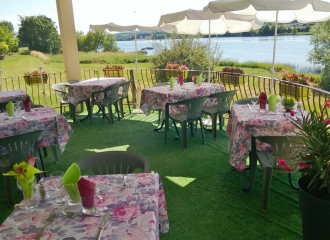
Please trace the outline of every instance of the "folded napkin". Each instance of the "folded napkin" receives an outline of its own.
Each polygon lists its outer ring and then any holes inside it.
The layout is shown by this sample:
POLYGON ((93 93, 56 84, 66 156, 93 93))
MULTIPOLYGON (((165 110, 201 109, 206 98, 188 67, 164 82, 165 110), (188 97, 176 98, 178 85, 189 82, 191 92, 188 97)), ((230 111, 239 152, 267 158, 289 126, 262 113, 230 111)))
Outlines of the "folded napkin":
POLYGON ((174 79, 172 76, 169 80, 170 86, 170 88, 174 88, 174 79))
POLYGON ((267 98, 266 94, 262 92, 261 94, 260 92, 259 99, 260 109, 266 109, 266 106, 267 98))
POLYGON ((13 117, 14 115, 14 103, 10 101, 10 103, 9 101, 6 105, 6 109, 9 117, 13 117))
POLYGON ((94 199, 96 184, 84 178, 81 178, 77 183, 82 202, 83 207, 88 208, 92 208, 94 205, 94 199))
POLYGON ((180 75, 178 75, 179 84, 182 86, 184 82, 184 80, 182 76, 180 75))
POLYGON ((202 72, 197 78, 197 84, 200 86, 202 83, 202 72))
POLYGON ((30 112, 31 108, 31 104, 30 97, 27 97, 23 102, 23 107, 24 105, 25 112, 30 112))
POLYGON ((275 112, 276 109, 277 97, 275 94, 273 94, 269 97, 268 101, 269 107, 269 111, 274 112, 275 112))
POLYGON ((100 75, 99 71, 96 71, 96 75, 99 80, 100 75))
POLYGON ((78 187, 77 183, 80 178, 81 175, 80 170, 77 164, 75 163, 73 163, 67 170, 64 175, 62 181, 64 188, 65 186, 66 191, 72 200, 77 201, 77 202, 80 201, 80 196, 78 187))

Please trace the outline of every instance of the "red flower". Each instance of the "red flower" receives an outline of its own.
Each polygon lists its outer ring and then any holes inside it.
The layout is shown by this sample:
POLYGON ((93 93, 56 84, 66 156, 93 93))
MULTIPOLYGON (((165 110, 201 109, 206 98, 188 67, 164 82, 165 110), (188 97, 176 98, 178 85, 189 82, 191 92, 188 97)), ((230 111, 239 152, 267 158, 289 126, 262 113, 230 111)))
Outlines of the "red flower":
POLYGON ((329 124, 330 122, 330 118, 329 118, 325 120, 324 119, 324 124, 329 124))
POLYGON ((31 166, 34 166, 35 165, 35 161, 36 157, 33 158, 32 156, 28 155, 27 159, 27 163, 31 166))
POLYGON ((295 114, 295 113, 292 109, 290 112, 291 117, 292 116, 296 115, 295 114))
POLYGON ((280 166, 281 167, 287 164, 285 164, 286 162, 286 160, 281 160, 283 159, 278 158, 278 162, 280 166))
POLYGON ((23 167, 18 167, 15 169, 15 173, 20 174, 23 172, 23 167))
POLYGON ((330 99, 325 102, 326 107, 330 107, 330 99))
POLYGON ((302 168, 308 168, 309 167, 306 163, 302 162, 299 162, 298 165, 302 168))

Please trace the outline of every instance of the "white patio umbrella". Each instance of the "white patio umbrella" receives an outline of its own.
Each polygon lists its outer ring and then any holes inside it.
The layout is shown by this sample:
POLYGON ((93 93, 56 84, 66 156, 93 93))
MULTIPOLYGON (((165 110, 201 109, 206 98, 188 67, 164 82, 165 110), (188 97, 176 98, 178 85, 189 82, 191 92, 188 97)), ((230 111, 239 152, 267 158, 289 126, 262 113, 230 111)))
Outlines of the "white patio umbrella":
MULTIPOLYGON (((95 25, 90 25, 90 29, 95 30, 106 30, 118 32, 134 31, 135 35, 135 46, 136 62, 135 60, 136 68, 136 77, 138 83, 138 70, 137 51, 137 44, 136 31, 137 29, 141 31, 150 31, 157 30, 160 28, 157 26, 151 26, 131 25, 118 25, 112 22, 111 22, 107 24, 95 25)), ((138 94, 140 91, 139 84, 137 84, 137 88, 138 94)))
POLYGON ((325 0, 216 0, 218 1, 213 1, 203 8, 205 12, 210 10, 215 13, 226 11, 230 11, 235 14, 230 16, 231 19, 242 20, 251 20, 251 17, 262 22, 275 22, 275 30, 273 54, 271 82, 271 93, 273 93, 274 85, 274 75, 275 55, 276 49, 277 27, 278 23, 289 23, 295 20, 301 23, 320 22, 330 19, 330 2, 325 0))
POLYGON ((251 30, 251 29, 255 30, 260 29, 263 23, 258 21, 251 17, 251 21, 247 20, 243 21, 239 20, 230 20, 226 18, 234 14, 224 12, 214 13, 208 9, 208 11, 188 9, 188 10, 172 13, 166 14, 161 16, 158 25, 162 31, 168 32, 170 33, 175 32, 181 34, 195 35, 199 33, 204 35, 209 34, 208 43, 208 58, 209 62, 208 75, 208 82, 210 82, 210 70, 211 62, 210 58, 211 54, 210 43, 210 34, 224 34, 227 32, 234 33, 247 32, 251 30))

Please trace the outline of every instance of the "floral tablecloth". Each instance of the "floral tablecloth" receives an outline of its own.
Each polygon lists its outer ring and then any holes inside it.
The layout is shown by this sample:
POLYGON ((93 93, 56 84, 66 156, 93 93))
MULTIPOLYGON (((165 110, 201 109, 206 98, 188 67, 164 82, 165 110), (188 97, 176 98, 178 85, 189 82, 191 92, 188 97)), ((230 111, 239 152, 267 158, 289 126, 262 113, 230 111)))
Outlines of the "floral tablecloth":
POLYGON ((24 91, 20 89, 16 90, 6 91, 0 91, 0 103, 14 101, 20 100, 22 101, 26 99, 26 98, 30 96, 24 91))
MULTIPOLYGON (((273 115, 260 113, 261 112, 253 112, 249 110, 248 106, 244 105, 233 105, 231 111, 227 127, 226 132, 229 137, 228 150, 230 154, 230 164, 238 170, 240 171, 244 171, 246 164, 246 156, 247 150, 251 148, 251 133, 254 137, 261 136, 288 136, 297 135, 293 132, 298 130, 284 115, 284 111, 273 115)), ((257 149, 266 150, 270 145, 261 142, 257 142, 257 149)))
MULTIPOLYGON (((129 187, 122 190, 121 186, 123 183, 123 175, 110 175, 88 176, 87 179, 94 181, 105 179, 109 181, 108 192, 104 199, 104 206, 108 207, 110 211, 109 221, 104 230, 101 239, 140 240, 149 240, 159 239, 159 232, 166 233, 169 229, 169 225, 164 192, 161 179, 158 173, 152 175, 149 173, 142 173, 140 174, 128 174, 126 182, 129 187)), ((60 207, 55 205, 56 194, 53 187, 50 182, 49 178, 42 178, 38 185, 42 182, 47 189, 45 198, 39 202, 35 211, 27 222, 20 225, 10 224, 10 215, 0 227, 0 239, 5 240, 26 240, 35 239, 38 234, 44 225, 43 220, 52 209, 56 208, 54 222, 46 227, 44 231, 41 239, 53 240, 58 239, 74 240, 83 239, 96 239, 101 221, 103 217, 95 217, 76 215, 71 218, 64 216, 62 212, 67 206, 66 204, 60 207)), ((39 198, 40 194, 36 191, 39 198)))
MULTIPOLYGON (((215 93, 224 91, 224 86, 220 84, 204 83, 200 86, 191 82, 187 82, 183 86, 175 85, 174 89, 170 89, 169 85, 162 86, 150 88, 147 88, 142 90, 140 107, 143 112, 148 116, 151 110, 162 109, 165 111, 165 107, 166 103, 172 103, 187 99, 195 98, 204 96, 208 96, 215 93)), ((215 104, 216 99, 208 99, 205 105, 209 106, 215 104)))
POLYGON ((39 147, 45 147, 53 145, 58 144, 61 152, 63 152, 68 141, 73 131, 71 127, 63 115, 59 113, 53 109, 49 107, 44 107, 40 108, 32 108, 31 112, 27 113, 22 111, 24 118, 18 117, 13 118, 9 119, 7 112, 0 113, 0 138, 4 138, 38 130, 44 130, 41 139, 39 139, 39 147))
POLYGON ((70 84, 68 87, 68 95, 70 103, 76 106, 78 103, 79 99, 87 98, 91 98, 92 93, 95 92, 101 91, 108 87, 112 85, 118 84, 126 81, 126 77, 121 77, 117 78, 98 78, 100 79, 95 78, 84 81, 79 82, 74 84, 70 84))

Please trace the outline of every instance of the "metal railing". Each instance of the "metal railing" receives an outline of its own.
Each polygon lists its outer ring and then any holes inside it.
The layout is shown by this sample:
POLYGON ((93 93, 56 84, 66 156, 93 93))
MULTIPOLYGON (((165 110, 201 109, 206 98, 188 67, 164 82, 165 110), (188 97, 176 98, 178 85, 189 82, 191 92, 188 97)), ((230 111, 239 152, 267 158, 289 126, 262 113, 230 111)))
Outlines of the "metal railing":
MULTIPOLYGON (((234 101, 239 99, 246 98, 259 94, 263 92, 269 96, 271 92, 271 79, 267 77, 243 74, 235 74, 211 71, 211 83, 223 84, 226 91, 237 89, 237 93, 234 97, 234 101)), ((309 112, 314 110, 318 111, 323 107, 326 100, 330 99, 330 92, 317 88, 312 87, 307 85, 303 85, 278 79, 274 79, 274 93, 281 96, 292 97, 301 102, 304 109, 309 112)), ((138 69, 138 82, 136 79, 136 74, 134 69, 124 69, 124 76, 129 80, 133 81, 130 90, 130 99, 135 107, 138 106, 139 99, 142 89, 149 88, 153 85, 160 82, 168 81, 165 75, 165 69, 138 69)), ((16 77, 6 77, 2 79, 3 91, 18 89, 22 89, 28 93, 35 104, 45 105, 42 93, 42 87, 40 84, 34 85, 26 85, 23 75, 16 77)), ((54 91, 51 87, 53 84, 67 82, 65 72, 57 72, 55 73, 48 73, 47 82, 45 85, 45 92, 48 106, 55 108, 59 107, 59 101, 54 91)), ((85 80, 96 77, 96 70, 82 70, 81 79, 85 80)), ((208 71, 189 70, 186 81, 191 81, 191 76, 202 74, 207 78, 208 71)))

